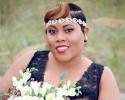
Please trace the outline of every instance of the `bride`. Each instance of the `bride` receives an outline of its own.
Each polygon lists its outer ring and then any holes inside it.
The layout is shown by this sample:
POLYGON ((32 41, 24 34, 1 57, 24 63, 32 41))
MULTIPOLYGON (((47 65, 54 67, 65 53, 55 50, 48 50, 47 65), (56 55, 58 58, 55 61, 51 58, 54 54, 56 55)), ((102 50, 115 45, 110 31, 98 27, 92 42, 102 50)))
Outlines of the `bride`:
POLYGON ((19 70, 21 69, 24 71, 28 68, 36 67, 38 70, 38 72, 34 72, 29 80, 45 81, 56 86, 58 86, 62 80, 66 82, 69 80, 74 84, 75 84, 82 87, 81 90, 82 94, 78 96, 70 97, 68 98, 71 100, 81 100, 85 99, 94 100, 120 100, 119 94, 119 90, 114 76, 111 70, 107 67, 97 63, 86 57, 85 58, 84 51, 84 43, 87 42, 88 32, 89 31, 87 27, 85 14, 84 13, 82 9, 77 5, 73 3, 59 3, 59 4, 48 10, 44 16, 45 28, 46 39, 48 44, 49 50, 47 51, 30 50, 25 53, 17 59, 14 62, 9 69, 8 69, 0 83, 0 91, 7 92, 10 87, 12 86, 12 81, 11 83, 12 76, 15 76, 19 78, 19 70), (65 73, 65 77, 61 77, 63 73, 65 73))

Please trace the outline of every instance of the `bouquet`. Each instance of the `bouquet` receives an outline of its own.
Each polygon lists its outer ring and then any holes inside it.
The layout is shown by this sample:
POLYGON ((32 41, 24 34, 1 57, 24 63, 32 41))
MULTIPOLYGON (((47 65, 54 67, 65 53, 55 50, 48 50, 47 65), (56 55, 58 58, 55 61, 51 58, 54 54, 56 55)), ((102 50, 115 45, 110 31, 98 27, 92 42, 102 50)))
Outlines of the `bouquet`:
POLYGON ((81 87, 79 86, 73 85, 72 86, 70 81, 69 81, 66 83, 63 82, 57 87, 53 85, 46 82, 29 81, 28 81, 31 76, 31 75, 33 71, 37 71, 37 69, 33 68, 29 69, 28 68, 24 74, 22 70, 20 70, 20 78, 18 81, 16 77, 14 77, 12 78, 13 86, 10 90, 9 97, 7 100, 67 100, 67 97, 70 96, 77 96, 81 93, 80 89, 81 87))

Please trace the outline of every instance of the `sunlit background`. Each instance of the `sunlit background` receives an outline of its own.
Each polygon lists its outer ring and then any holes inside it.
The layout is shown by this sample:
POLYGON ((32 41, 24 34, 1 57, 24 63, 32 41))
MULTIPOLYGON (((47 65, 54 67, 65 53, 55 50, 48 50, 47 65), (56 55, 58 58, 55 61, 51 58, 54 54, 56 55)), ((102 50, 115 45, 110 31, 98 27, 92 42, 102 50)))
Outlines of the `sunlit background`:
POLYGON ((5 72, 10 65, 13 61, 17 57, 24 51, 30 49, 38 49, 42 50, 47 49, 46 40, 45 42, 44 33, 44 28, 43 17, 46 11, 46 9, 50 8, 58 2, 62 1, 65 2, 73 2, 81 6, 83 9, 86 15, 87 19, 87 24, 89 28, 89 36, 88 41, 85 45, 85 55, 87 56, 94 61, 98 63, 100 63, 111 68, 116 78, 121 92, 124 93, 125 91, 125 53, 124 55, 125 49, 125 0, 0 0, 0 77, 2 77, 5 72))

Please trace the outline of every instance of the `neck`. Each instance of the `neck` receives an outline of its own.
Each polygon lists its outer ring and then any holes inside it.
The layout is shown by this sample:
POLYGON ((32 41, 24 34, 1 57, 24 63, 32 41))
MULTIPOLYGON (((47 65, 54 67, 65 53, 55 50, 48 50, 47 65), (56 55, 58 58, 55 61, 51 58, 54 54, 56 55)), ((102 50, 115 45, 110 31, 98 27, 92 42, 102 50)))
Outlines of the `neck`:
POLYGON ((65 80, 69 75, 70 73, 70 75, 77 72, 79 73, 80 70, 83 70, 81 71, 86 70, 87 67, 85 66, 89 66, 86 64, 91 61, 87 61, 89 60, 81 54, 80 56, 76 57, 71 60, 64 63, 63 62, 59 62, 55 59, 53 58, 55 57, 51 56, 50 60, 51 58, 50 63, 51 67, 49 68, 52 69, 54 71, 56 72, 54 73, 58 73, 60 81, 61 80, 65 80))
POLYGON ((58 66, 60 70, 68 70, 76 68, 82 65, 84 65, 82 64, 86 62, 84 62, 85 58, 82 54, 80 56, 73 58, 69 61, 65 62, 61 62, 57 61, 53 56, 52 59, 53 57, 53 62, 55 62, 55 66, 58 66))

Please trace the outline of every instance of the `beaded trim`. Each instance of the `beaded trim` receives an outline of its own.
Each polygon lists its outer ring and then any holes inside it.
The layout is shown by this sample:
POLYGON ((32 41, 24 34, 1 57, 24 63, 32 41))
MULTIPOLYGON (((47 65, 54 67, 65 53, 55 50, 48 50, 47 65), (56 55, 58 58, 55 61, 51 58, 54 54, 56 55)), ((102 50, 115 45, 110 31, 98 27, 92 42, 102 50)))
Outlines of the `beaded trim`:
POLYGON ((70 23, 70 22, 77 23, 81 25, 86 26, 86 25, 85 21, 80 20, 82 19, 72 18, 61 18, 57 20, 49 20, 47 24, 46 22, 46 25, 53 25, 59 23, 61 24, 65 22, 70 23))

